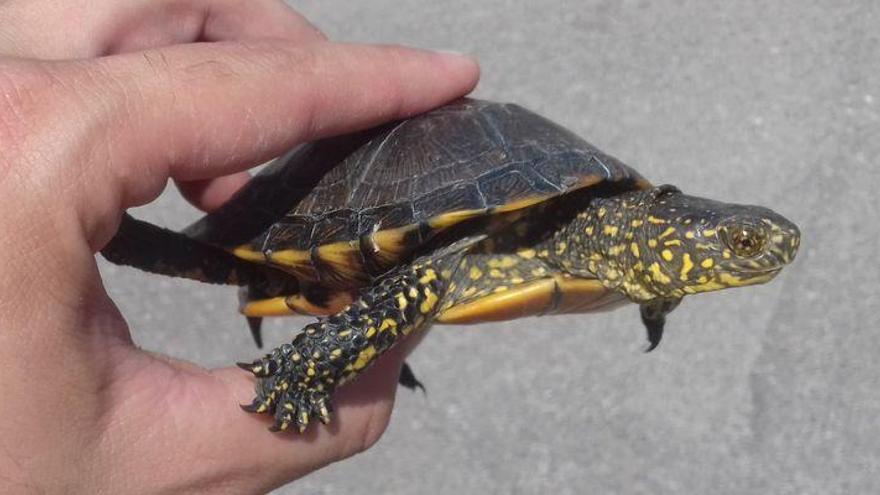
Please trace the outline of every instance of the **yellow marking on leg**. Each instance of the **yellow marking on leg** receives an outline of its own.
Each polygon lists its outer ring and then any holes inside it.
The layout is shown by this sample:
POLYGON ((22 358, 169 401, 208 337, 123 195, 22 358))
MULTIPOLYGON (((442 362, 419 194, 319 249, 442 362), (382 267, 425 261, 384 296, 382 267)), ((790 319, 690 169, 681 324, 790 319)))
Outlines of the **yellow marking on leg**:
POLYGON ((649 247, 652 248, 656 248, 658 243, 658 241, 657 240, 652 238, 647 241, 649 247))
POLYGON ((668 240, 664 242, 664 246, 681 246, 681 241, 678 239, 671 239, 673 240, 668 240))
POLYGON ((344 310, 353 301, 350 292, 342 291, 332 295, 323 307, 316 305, 300 294, 284 297, 279 297, 250 301, 243 304, 239 311, 246 316, 253 317, 276 316, 284 316, 296 314, 319 316, 324 316, 337 313, 344 310))
POLYGON ((667 249, 663 249, 661 253, 662 258, 666 261, 671 261, 675 258, 671 250, 667 249))
POLYGON ((483 273, 478 267, 474 266, 472 266, 469 273, 469 278, 472 280, 476 280, 480 278, 483 274, 483 273))
POLYGON ((383 332, 389 329, 396 330, 398 323, 394 320, 389 318, 385 318, 381 323, 379 329, 380 332, 383 332))
POLYGON ((245 304, 240 308, 240 312, 244 315, 249 317, 280 316, 291 315, 296 313, 287 303, 285 297, 274 297, 274 298, 252 301, 245 304))
POLYGON ((663 224, 667 223, 665 220, 652 216, 649 215, 647 219, 649 223, 656 224, 663 224))
POLYGON ((633 221, 632 219, 631 225, 633 228, 637 228, 643 225, 643 220, 639 219, 634 219, 633 221))
POLYGON ((708 269, 713 267, 714 265, 714 260, 711 258, 706 258, 700 263, 701 267, 708 269))
POLYGON ((425 288, 424 291, 426 299, 421 303, 419 309, 422 314, 427 314, 431 312, 435 306, 438 300, 438 298, 436 294, 428 288, 425 288))
POLYGON ((408 302, 404 294, 400 293, 396 295, 396 299, 398 304, 398 308, 402 311, 406 309, 408 305, 408 302))
POLYGON ((611 225, 607 225, 603 227, 603 233, 607 235, 612 237, 617 235, 619 229, 617 226, 611 225))
POLYGON ((434 269, 428 269, 424 272, 426 273, 418 281, 422 284, 427 284, 432 281, 437 279, 437 275, 434 269))
POLYGON ((351 365, 353 370, 358 371, 366 367, 377 354, 376 348, 371 345, 360 352, 355 362, 351 365))

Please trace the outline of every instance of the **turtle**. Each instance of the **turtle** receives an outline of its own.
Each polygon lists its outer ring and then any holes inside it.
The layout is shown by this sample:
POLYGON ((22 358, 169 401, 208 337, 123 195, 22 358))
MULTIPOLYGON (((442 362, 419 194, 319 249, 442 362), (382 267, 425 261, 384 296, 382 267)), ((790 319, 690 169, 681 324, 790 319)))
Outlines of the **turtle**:
MULTIPOLYGON (((795 258, 801 237, 797 225, 765 207, 731 204, 689 195, 670 185, 654 186, 633 169, 561 126, 518 105, 463 98, 429 112, 356 133, 319 140, 299 147, 267 166, 223 206, 179 233, 124 215, 117 234, 101 252, 112 262, 166 275, 240 286, 241 308, 259 345, 259 324, 265 316, 304 314, 318 317, 291 340, 252 362, 238 364, 256 377, 255 398, 244 410, 272 415, 271 431, 303 431, 316 420, 331 421, 333 391, 359 375, 399 341, 434 324, 467 324, 560 313, 588 313, 636 302, 648 336, 647 351, 659 344, 668 314, 688 295, 768 282, 795 258)), ((422 385, 405 365, 400 382, 410 387, 422 385)))

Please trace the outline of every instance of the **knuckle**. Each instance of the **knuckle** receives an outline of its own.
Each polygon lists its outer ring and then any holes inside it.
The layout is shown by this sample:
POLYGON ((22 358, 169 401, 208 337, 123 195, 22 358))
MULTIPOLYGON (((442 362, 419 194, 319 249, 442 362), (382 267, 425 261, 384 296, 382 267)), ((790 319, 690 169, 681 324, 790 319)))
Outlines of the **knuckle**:
POLYGON ((51 79, 45 71, 37 70, 33 65, 7 61, 2 61, 0 65, 0 141, 15 143, 28 131, 27 126, 37 118, 45 109, 47 98, 46 94, 53 84, 51 79))

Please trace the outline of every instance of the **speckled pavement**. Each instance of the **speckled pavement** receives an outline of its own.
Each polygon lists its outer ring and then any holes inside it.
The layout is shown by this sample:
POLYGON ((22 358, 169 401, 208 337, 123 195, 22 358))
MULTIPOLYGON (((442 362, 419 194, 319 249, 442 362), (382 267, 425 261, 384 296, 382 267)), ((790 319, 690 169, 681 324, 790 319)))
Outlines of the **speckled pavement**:
MULTIPOLYGON (((880 326, 877 321, 880 308, 880 167, 880 3, 874 0, 742 2, 716 0, 646 1, 357 1, 293 2, 332 38, 351 41, 389 42, 472 53, 482 61, 483 75, 478 97, 519 103, 565 125, 636 168, 655 183, 673 183, 692 194, 770 206, 800 224, 804 242, 796 263, 770 285, 691 297, 673 315, 663 345, 650 355, 640 352, 644 337, 635 306, 597 315, 536 318, 471 327, 436 327, 410 360, 428 390, 427 397, 401 390, 389 432, 374 449, 276 491, 280 494, 880 494, 880 326)), ((254 356, 253 345, 236 308, 236 291, 152 276, 102 264, 108 288, 129 320, 138 345, 208 365, 223 365, 254 356)), ((136 215, 180 228, 197 216, 172 190, 136 215)), ((267 325, 267 343, 280 344, 308 319, 288 319, 267 325)))

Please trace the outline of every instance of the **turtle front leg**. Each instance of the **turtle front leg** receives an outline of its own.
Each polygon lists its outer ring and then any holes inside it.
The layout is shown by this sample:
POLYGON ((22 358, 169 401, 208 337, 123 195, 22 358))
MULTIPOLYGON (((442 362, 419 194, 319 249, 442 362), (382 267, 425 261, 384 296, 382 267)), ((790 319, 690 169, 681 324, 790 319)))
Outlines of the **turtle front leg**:
POLYGON ((337 386, 354 378, 405 336, 428 325, 446 288, 446 281, 441 277, 440 270, 430 260, 399 268, 378 279, 375 284, 362 291, 359 298, 340 312, 308 325, 290 344, 285 344, 252 363, 238 365, 257 376, 256 397, 252 403, 242 408, 249 412, 274 414, 275 420, 272 431, 284 431, 292 426, 300 432, 304 431, 312 419, 317 418, 327 424, 332 411, 331 397, 337 386))
POLYGON ((658 346, 662 338, 666 320, 666 316, 680 304, 682 298, 674 299, 658 299, 647 303, 643 303, 640 307, 640 312, 642 321, 647 331, 649 345, 645 348, 645 352, 650 352, 658 346))

